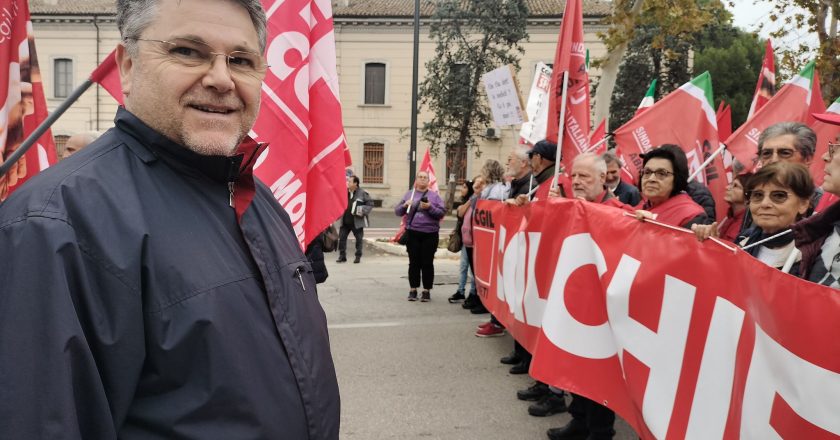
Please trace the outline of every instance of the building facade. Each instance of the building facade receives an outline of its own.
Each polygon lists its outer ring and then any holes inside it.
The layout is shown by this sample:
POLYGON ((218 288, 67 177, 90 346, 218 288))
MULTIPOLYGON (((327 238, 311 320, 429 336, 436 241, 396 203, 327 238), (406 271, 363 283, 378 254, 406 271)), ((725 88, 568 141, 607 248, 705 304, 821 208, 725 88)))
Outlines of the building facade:
MULTIPOLYGON (((414 0, 333 0, 337 63, 344 126, 353 161, 352 168, 372 196, 387 206, 394 205, 409 186, 409 150, 410 136, 414 0)), ((113 0, 31 0, 30 7, 48 107, 52 111, 77 87, 85 81, 96 67, 113 49, 119 41, 113 0)), ((564 5, 564 0, 527 0, 531 16, 528 21, 529 41, 524 43, 525 53, 521 58, 518 79, 524 101, 530 89, 537 61, 552 64, 564 5)), ((105 130, 112 126, 118 103, 101 87, 94 85, 52 126, 59 150, 67 136, 80 131, 105 130)), ((481 158, 469 152, 463 174, 472 177, 487 158, 504 162, 508 151, 518 140, 518 127, 491 127, 495 136, 481 142, 481 158)), ((605 49, 595 33, 604 29, 597 23, 609 12, 609 2, 584 1, 585 43, 593 59, 604 55, 605 49)), ((433 13, 433 1, 421 1, 421 24, 419 50, 421 82, 425 73, 425 64, 434 54, 434 45, 428 38, 427 18, 433 13)), ((447 170, 444 153, 432 160, 441 188, 445 185, 447 170)), ((418 134, 417 164, 427 148, 418 134)), ((418 126, 430 117, 421 111, 418 126)), ((597 77, 597 72, 589 72, 592 77, 597 77)))

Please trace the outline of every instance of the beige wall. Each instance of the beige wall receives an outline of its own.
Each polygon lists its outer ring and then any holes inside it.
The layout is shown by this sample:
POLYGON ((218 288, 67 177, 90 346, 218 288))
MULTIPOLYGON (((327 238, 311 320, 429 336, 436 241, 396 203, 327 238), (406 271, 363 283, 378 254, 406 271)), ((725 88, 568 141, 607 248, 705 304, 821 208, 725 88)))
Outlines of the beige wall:
MULTIPOLYGON (((56 58, 68 58, 73 60, 73 89, 83 83, 101 60, 105 58, 117 44, 119 37, 114 21, 101 22, 102 18, 98 19, 100 42, 97 54, 97 30, 91 17, 84 19, 61 19, 52 16, 50 22, 33 16, 33 25, 39 62, 41 69, 45 94, 50 113, 64 101, 54 97, 54 88, 53 63, 56 58)), ((71 135, 77 132, 91 130, 105 130, 113 126, 113 118, 117 108, 117 102, 101 87, 94 85, 54 124, 53 135, 71 135), (97 102, 97 89, 99 89, 99 98, 97 102)))
MULTIPOLYGON (((361 175, 363 143, 378 142, 385 144, 385 184, 363 184, 373 197, 383 200, 385 206, 393 205, 408 187, 409 163, 408 157, 409 141, 413 30, 410 25, 396 24, 349 23, 337 18, 335 25, 337 63, 344 122, 349 146, 354 162, 353 169, 361 175), (381 62, 387 65, 386 105, 375 106, 363 105, 364 66, 365 62, 381 62)), ((98 18, 100 45, 97 53, 97 29, 91 17, 43 17, 33 16, 37 48, 49 110, 54 110, 63 100, 53 98, 53 59, 70 57, 74 62, 74 87, 82 83, 96 67, 97 61, 104 59, 117 44, 119 36, 114 21, 98 18)), ((104 90, 94 84, 53 127, 54 135, 65 135, 93 129, 107 130, 111 125, 118 103, 104 90)), ((560 24, 543 23, 529 25, 530 41, 524 44, 526 52, 521 59, 521 70, 518 76, 524 101, 530 88, 536 61, 552 63, 560 24)), ((477 160, 472 153, 468 154, 467 176, 474 176, 486 159, 495 159, 504 163, 508 150, 518 140, 518 130, 507 127, 497 131, 501 139, 481 142, 482 157, 477 160)), ((425 73, 424 63, 434 54, 434 47, 427 37, 427 27, 421 30, 420 57, 420 81, 425 73)), ((601 29, 585 25, 586 43, 594 59, 604 54, 604 48, 594 33, 601 29)), ((433 160, 440 184, 445 181, 443 154, 433 160)), ((427 147, 418 132, 418 165, 427 147)), ((421 112, 418 127, 428 117, 421 112)))

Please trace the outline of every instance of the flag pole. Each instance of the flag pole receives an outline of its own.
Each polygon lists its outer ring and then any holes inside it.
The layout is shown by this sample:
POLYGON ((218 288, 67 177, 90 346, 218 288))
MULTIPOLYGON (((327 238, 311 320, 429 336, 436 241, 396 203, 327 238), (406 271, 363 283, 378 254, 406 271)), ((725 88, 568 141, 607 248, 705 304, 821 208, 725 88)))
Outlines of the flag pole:
POLYGON ((689 182, 698 176, 717 156, 721 154, 725 147, 725 145, 721 143, 720 147, 708 158, 700 165, 700 167, 691 174, 688 179, 689 182))
POLYGON ((565 120, 566 106, 569 75, 567 70, 563 72, 564 77, 563 79, 562 96, 560 118, 558 130, 558 135, 557 150, 555 156, 555 162, 554 179, 551 186, 552 189, 557 187, 557 181, 556 177, 559 173, 560 164, 562 157, 562 151, 565 120))
POLYGON ((604 138, 598 142, 586 149, 584 152, 588 152, 596 150, 599 147, 606 142, 612 137, 615 135, 612 133, 606 133, 604 138))
POLYGON ((73 91, 70 96, 55 109, 23 142, 20 146, 0 167, 0 177, 6 174, 11 168, 14 163, 18 161, 55 122, 60 117, 70 108, 93 83, 91 79, 89 78, 73 91))

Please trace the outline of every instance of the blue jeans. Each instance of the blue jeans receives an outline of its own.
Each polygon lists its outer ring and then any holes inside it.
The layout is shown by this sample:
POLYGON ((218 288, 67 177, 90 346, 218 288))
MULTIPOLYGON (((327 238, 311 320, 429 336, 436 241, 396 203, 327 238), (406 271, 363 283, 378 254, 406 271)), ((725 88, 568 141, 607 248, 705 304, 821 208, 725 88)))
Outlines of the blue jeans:
MULTIPOLYGON (((466 247, 462 247, 460 254, 460 263, 459 272, 460 276, 459 283, 457 291, 465 294, 465 289, 469 272, 469 263, 467 254, 466 247)), ((473 295, 476 293, 475 281, 474 278, 471 278, 471 287, 470 294, 473 295)))

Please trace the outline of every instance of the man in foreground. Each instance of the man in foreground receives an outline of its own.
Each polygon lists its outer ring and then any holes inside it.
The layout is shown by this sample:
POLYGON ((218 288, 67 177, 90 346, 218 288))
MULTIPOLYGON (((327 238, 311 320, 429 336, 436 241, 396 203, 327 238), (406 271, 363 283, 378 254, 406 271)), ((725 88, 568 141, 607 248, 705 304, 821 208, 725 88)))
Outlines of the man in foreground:
POLYGON ((265 15, 258 0, 119 0, 116 17, 122 40, 116 51, 126 102, 116 115, 114 128, 77 154, 40 174, 0 206, 0 371, 0 438, 99 439, 225 439, 244 438, 337 439, 339 430, 339 396, 325 320, 310 267, 297 242, 288 217, 264 184, 253 179, 253 165, 263 147, 246 137, 258 113, 261 82, 265 74, 265 15))

